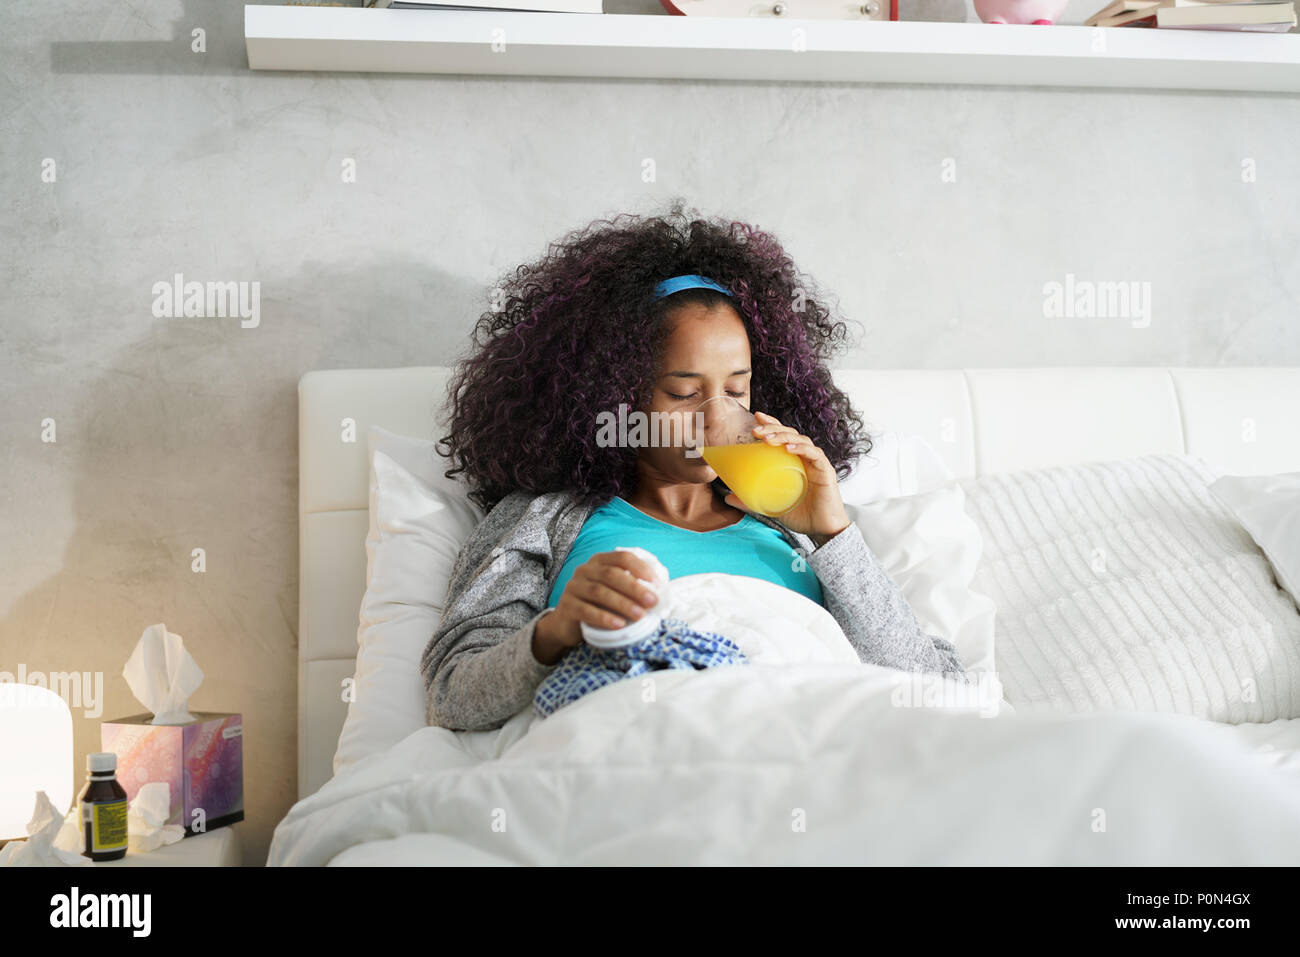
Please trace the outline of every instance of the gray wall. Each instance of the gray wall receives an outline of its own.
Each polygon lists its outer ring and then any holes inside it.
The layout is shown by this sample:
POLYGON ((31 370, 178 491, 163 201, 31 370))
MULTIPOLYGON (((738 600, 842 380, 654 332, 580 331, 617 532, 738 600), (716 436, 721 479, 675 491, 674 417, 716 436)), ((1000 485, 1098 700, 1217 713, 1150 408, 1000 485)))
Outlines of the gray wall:
MULTIPOLYGON (((979 88, 249 74, 239 4, 64 1, 7 5, 0 14, 4 70, 0 151, 5 217, 0 335, 0 475, 0 669, 103 671, 106 719, 140 711, 119 673, 143 627, 159 620, 181 634, 207 674, 193 707, 245 713, 247 823, 241 826, 246 861, 262 863, 273 827, 295 799, 296 484, 295 382, 306 369, 452 362, 497 273, 542 251, 550 240, 597 217, 656 208, 669 196, 773 230, 862 327, 863 339, 845 363, 878 368, 1098 364, 1300 365, 1300 99, 1294 96, 979 88), (261 282, 261 326, 244 330, 237 319, 157 319, 151 314, 152 286, 180 271, 187 279, 261 282), (1043 317, 1043 285, 1070 274, 1084 280, 1150 282, 1152 322, 1043 317), (207 29, 208 53, 189 52, 191 27, 207 29), (356 159, 357 183, 340 182, 341 162, 356 159), (57 443, 40 441, 44 418, 57 420, 57 443), (189 570, 194 547, 206 549, 207 572, 189 570), (655 159, 657 182, 641 182, 642 159, 655 159), (43 159, 57 161, 57 182, 41 181, 43 159), (1242 183, 1242 160, 1253 159, 1258 179, 1242 183), (956 182, 940 180, 945 159, 955 162, 956 182)), ((98 746, 99 718, 76 717, 77 763, 98 746)), ((907 15, 964 19, 969 9, 941 0, 907 15)), ((1076 2, 1065 19, 1080 22, 1093 5, 1076 2)))

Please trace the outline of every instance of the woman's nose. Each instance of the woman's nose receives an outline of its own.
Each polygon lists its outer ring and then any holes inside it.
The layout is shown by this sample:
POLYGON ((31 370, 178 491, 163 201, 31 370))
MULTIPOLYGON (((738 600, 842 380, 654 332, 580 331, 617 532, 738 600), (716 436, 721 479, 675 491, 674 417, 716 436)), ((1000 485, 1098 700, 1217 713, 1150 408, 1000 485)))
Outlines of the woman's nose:
POLYGON ((705 436, 715 436, 726 432, 730 417, 736 414, 736 408, 738 404, 734 399, 724 393, 720 393, 707 399, 697 407, 695 417, 697 423, 705 436))

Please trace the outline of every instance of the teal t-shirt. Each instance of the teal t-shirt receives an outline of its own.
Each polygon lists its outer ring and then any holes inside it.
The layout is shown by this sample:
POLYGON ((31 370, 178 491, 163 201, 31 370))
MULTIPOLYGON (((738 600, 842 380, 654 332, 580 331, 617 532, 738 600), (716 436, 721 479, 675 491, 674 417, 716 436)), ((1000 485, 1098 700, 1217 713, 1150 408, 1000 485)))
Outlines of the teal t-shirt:
POLYGON ((547 607, 555 607, 574 571, 596 553, 614 550, 617 546, 638 546, 652 552, 668 570, 670 579, 698 573, 724 572, 764 579, 788 587, 825 606, 820 582, 806 561, 795 562, 799 555, 777 530, 746 514, 738 523, 708 532, 691 531, 659 520, 643 512, 618 495, 592 511, 580 530, 549 595, 547 607))

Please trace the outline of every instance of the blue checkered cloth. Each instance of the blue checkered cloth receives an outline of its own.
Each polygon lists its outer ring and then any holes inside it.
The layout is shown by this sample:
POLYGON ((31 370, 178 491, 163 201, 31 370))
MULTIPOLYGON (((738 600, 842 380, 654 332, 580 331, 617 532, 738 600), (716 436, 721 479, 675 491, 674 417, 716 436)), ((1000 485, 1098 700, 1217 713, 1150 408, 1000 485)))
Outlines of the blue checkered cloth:
POLYGON ((685 620, 666 618, 661 621, 655 632, 640 641, 618 648, 600 649, 584 643, 568 651, 556 669, 543 680, 535 694, 533 709, 536 716, 541 719, 590 692, 617 681, 664 669, 703 669, 725 665, 745 664, 748 660, 739 647, 724 636, 694 629, 685 620))

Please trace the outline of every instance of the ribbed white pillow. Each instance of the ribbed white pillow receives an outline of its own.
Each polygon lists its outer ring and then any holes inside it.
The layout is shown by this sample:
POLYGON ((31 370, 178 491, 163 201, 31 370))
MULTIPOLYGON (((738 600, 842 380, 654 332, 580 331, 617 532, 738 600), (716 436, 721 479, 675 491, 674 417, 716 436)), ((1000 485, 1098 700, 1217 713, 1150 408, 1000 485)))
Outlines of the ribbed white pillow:
POLYGON ((1179 713, 1232 724, 1300 717, 1300 613, 1276 584, 1267 558, 1231 514, 1208 490, 1215 476, 1204 462, 1191 456, 1155 455, 1134 459, 987 476, 963 481, 968 511, 983 533, 985 554, 973 586, 991 596, 998 607, 997 667, 1008 699, 1019 712, 1149 711, 1179 713))

